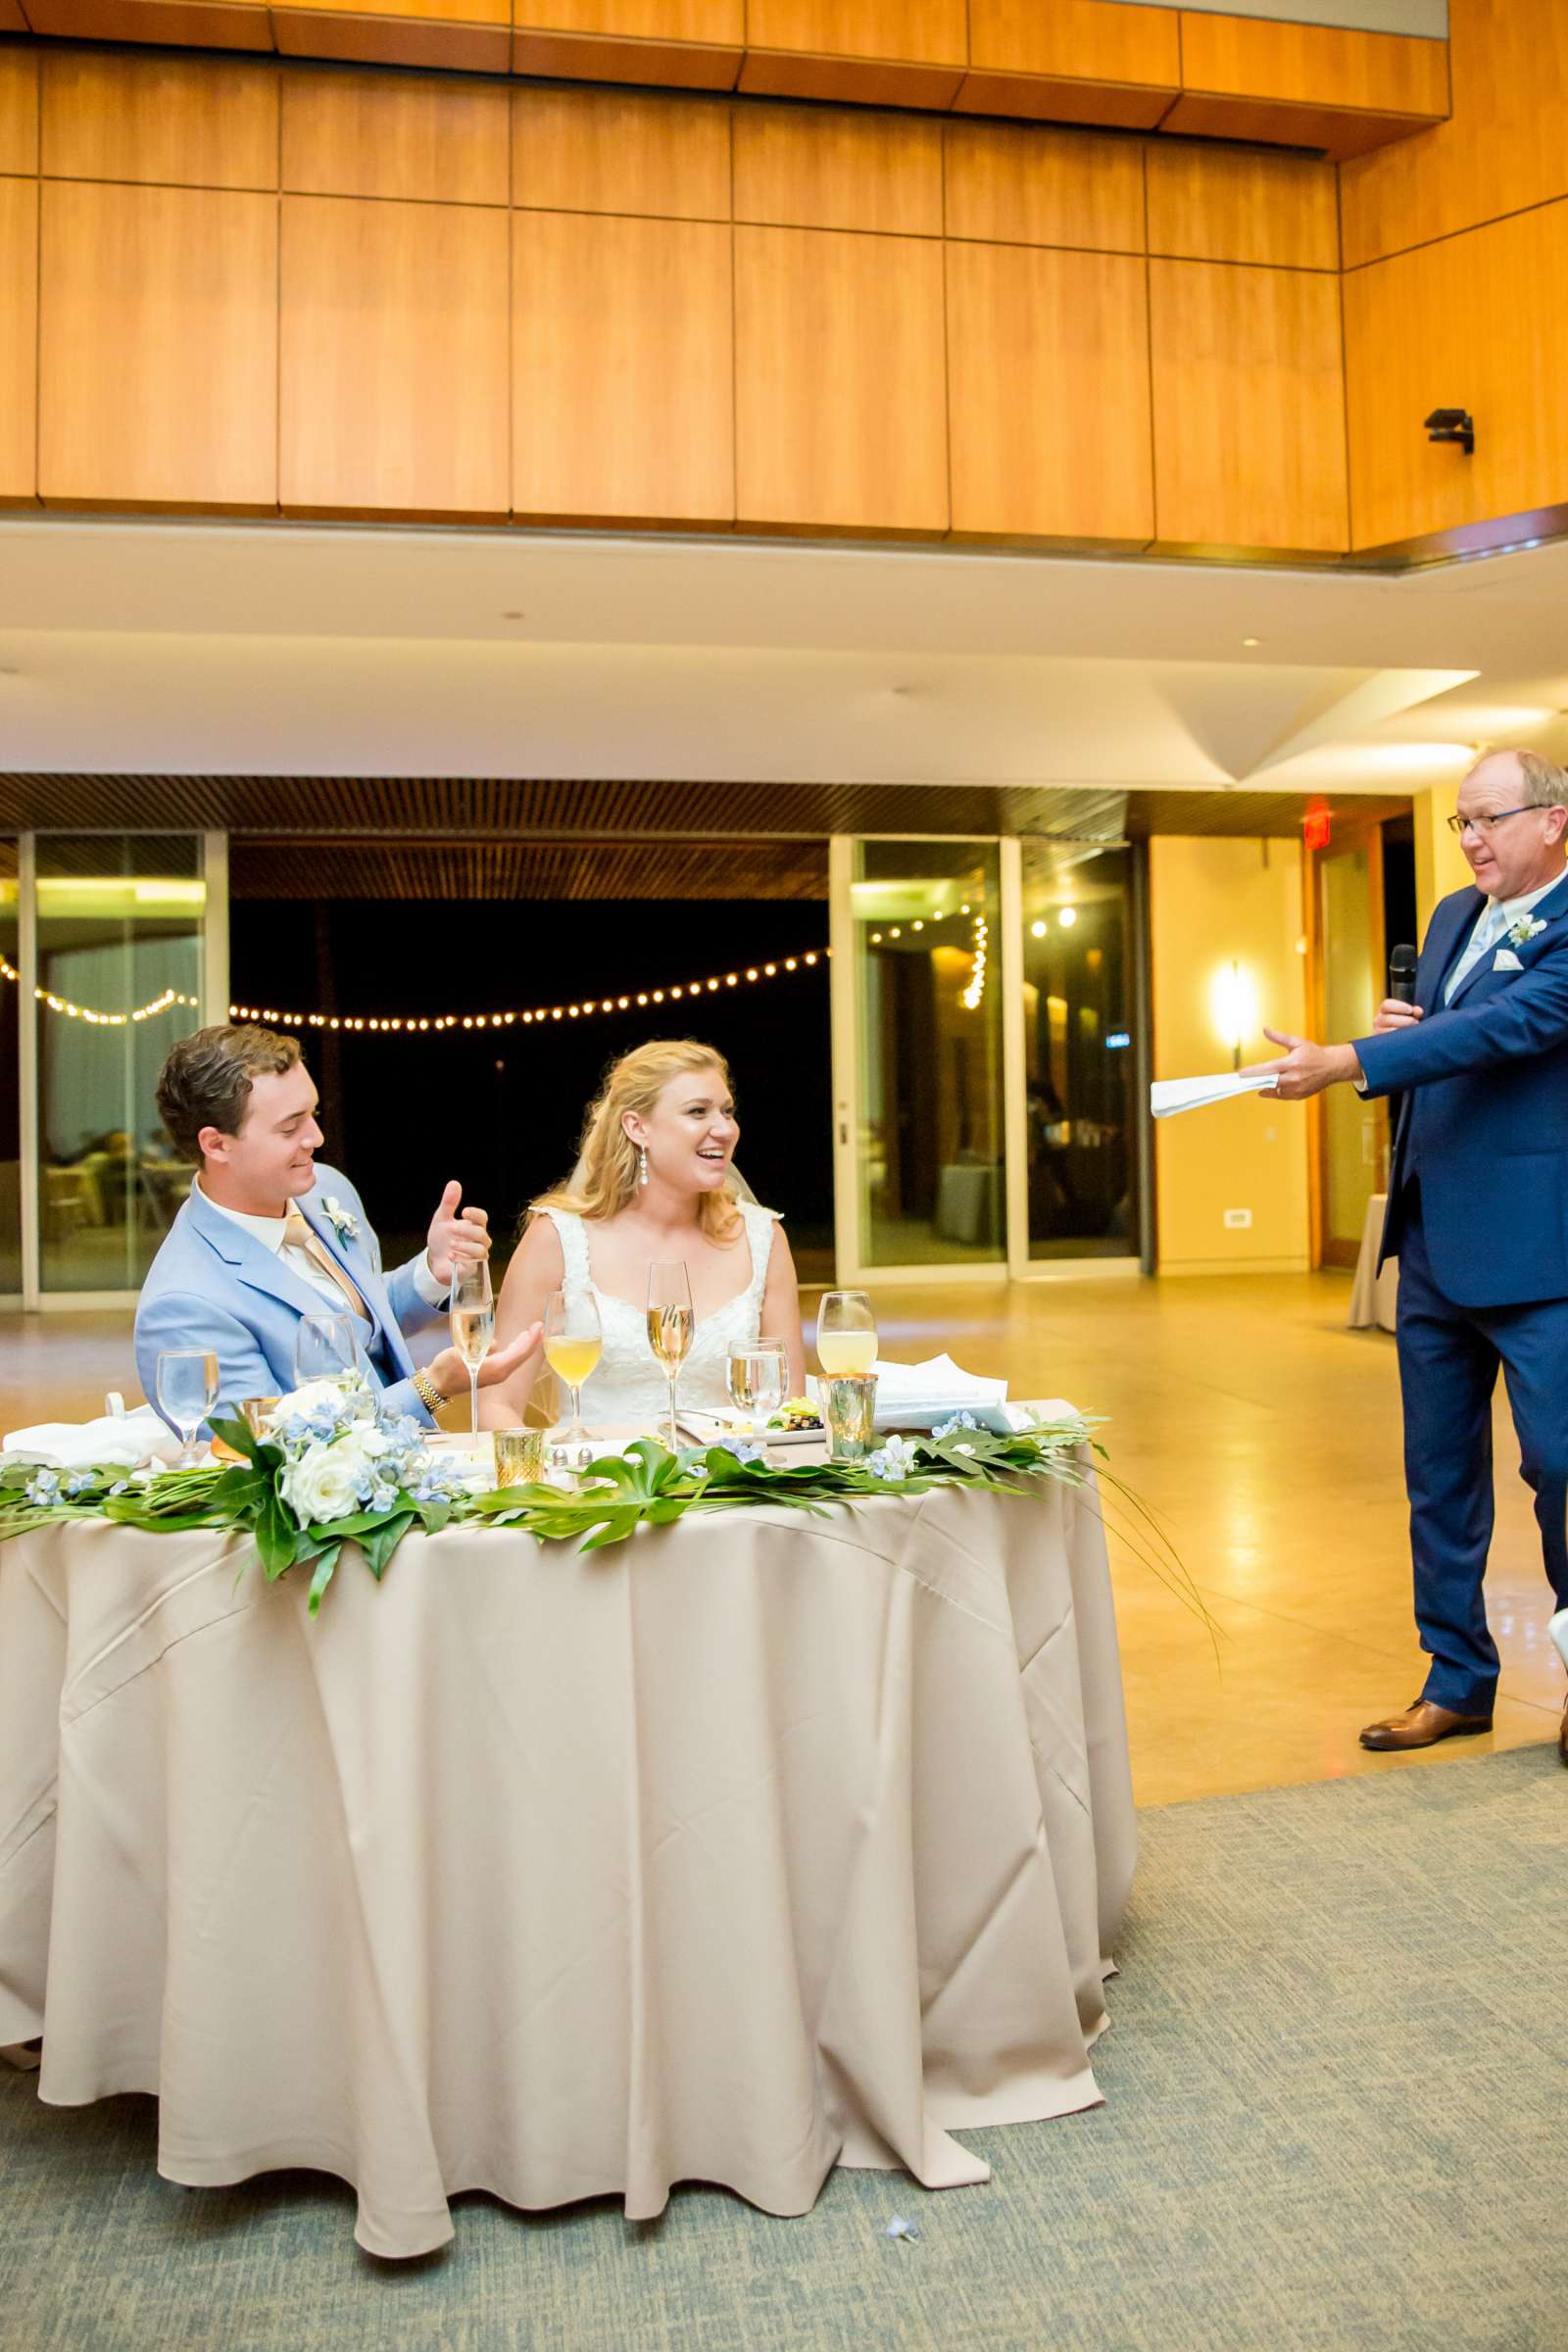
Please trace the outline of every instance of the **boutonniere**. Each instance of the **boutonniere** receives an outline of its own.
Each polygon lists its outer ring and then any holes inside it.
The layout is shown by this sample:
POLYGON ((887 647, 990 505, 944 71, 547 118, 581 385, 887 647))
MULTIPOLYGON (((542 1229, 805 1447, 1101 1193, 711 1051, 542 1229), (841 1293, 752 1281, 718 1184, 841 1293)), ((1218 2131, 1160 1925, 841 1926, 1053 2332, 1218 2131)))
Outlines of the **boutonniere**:
POLYGON ((1526 913, 1520 916, 1507 927, 1506 939, 1516 948, 1521 948, 1547 927, 1544 920, 1526 913))
POLYGON ((331 1225, 340 1243, 346 1243, 359 1237, 360 1227, 357 1218, 342 1206, 335 1197, 326 1197, 322 1202, 323 1213, 331 1225))

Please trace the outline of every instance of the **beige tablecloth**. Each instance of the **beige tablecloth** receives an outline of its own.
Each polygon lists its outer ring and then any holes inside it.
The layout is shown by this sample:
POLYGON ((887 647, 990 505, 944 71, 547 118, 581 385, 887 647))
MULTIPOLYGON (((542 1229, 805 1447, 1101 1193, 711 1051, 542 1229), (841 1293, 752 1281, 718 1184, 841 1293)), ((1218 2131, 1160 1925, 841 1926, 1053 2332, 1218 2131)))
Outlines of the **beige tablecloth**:
POLYGON ((1377 1260, 1387 1209, 1387 1195, 1374 1194, 1368 1201, 1352 1288, 1348 1319, 1349 1328, 1379 1327, 1391 1333, 1396 1328, 1397 1261, 1392 1258, 1377 1272, 1377 1260))
POLYGON ((363 2247, 408 2257, 450 2238, 449 2196, 479 2187, 524 2209, 618 2191, 630 2218, 657 2216, 676 2180, 722 2182, 770 2213, 806 2212, 834 2162, 904 2167, 931 2187, 983 2180, 988 2169, 950 2131, 1053 2116, 1096 2102, 1088 2048, 1104 2022, 1102 1980, 1132 1874, 1133 1827, 1113 1619, 1095 1503, 1056 1486, 1025 1500, 956 1491, 858 1504, 820 1519, 776 1510, 692 1519, 593 1556, 493 1530, 408 1539, 379 1588, 351 1552, 312 1625, 301 1578, 268 1589, 244 1540, 59 1526, 0 1546, 0 2045, 45 2032, 40 2096, 68 2106, 129 2090, 159 2093, 161 2172, 199 2186, 285 2167, 323 2168, 356 2185, 363 2247))

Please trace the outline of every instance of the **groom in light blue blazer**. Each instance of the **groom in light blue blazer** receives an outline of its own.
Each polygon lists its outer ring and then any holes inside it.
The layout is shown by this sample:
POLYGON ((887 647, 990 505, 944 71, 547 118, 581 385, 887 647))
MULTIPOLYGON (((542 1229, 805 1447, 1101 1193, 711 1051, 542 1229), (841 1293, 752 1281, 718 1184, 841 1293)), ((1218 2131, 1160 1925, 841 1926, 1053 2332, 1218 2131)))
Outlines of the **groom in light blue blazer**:
MULTIPOLYGON (((317 1092, 295 1039, 258 1027, 222 1025, 200 1030, 173 1047, 159 1080, 157 1104, 172 1139, 200 1168, 143 1285, 135 1320, 136 1364, 145 1395, 157 1401, 157 1356, 166 1349, 207 1349, 218 1355, 220 1399, 231 1408, 247 1397, 282 1395, 295 1385, 295 1346, 304 1317, 335 1312, 352 1318, 364 1362, 391 1407, 429 1425, 441 1403, 468 1391, 468 1367, 453 1348, 416 1371, 406 1337, 441 1318, 456 1267, 487 1258, 491 1244, 484 1210, 461 1205, 461 1186, 448 1182, 429 1229, 426 1250, 387 1275, 358 1193, 344 1176, 318 1162, 317 1092)), ((486 1358, 481 1385, 508 1378, 539 1344, 537 1328, 486 1358)))

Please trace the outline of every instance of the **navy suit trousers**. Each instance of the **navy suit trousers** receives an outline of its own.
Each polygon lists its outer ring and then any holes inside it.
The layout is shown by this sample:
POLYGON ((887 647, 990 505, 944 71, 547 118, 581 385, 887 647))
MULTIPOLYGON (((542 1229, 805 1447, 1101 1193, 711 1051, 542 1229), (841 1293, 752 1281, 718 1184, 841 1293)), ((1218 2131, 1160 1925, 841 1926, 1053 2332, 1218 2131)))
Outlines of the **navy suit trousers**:
POLYGON ((1431 1663, 1422 1696, 1465 1715, 1491 1713, 1499 1660, 1486 1621, 1483 1583, 1494 1523, 1492 1404, 1499 1364, 1503 1370, 1526 1480, 1534 1492, 1545 1571, 1559 1607, 1568 1606, 1568 1298, 1490 1308, 1458 1306, 1442 1292, 1433 1277, 1422 1233, 1418 1183, 1406 1194, 1398 1249, 1397 1348, 1403 1404, 1405 1472, 1409 1498, 1416 1622, 1431 1663))

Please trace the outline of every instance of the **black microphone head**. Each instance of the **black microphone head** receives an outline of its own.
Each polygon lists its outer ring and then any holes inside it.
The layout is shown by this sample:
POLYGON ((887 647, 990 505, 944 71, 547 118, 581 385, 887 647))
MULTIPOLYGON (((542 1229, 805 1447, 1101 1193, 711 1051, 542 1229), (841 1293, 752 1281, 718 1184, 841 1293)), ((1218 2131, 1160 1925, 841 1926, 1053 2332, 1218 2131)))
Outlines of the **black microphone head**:
POLYGON ((1414 1003, 1415 984, 1418 962, 1418 952, 1414 944, 1398 944, 1392 949, 1389 961, 1389 994, 1392 999, 1408 1004, 1414 1003))

